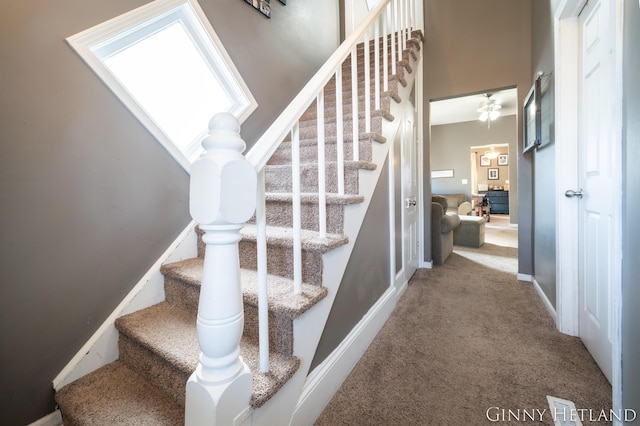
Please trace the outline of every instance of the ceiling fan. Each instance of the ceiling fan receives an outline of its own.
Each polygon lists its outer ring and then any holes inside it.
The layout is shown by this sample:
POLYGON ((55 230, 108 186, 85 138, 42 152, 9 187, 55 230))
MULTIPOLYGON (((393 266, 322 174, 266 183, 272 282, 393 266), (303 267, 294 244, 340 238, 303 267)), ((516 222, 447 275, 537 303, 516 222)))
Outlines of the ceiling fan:
POLYGON ((490 128, 491 121, 493 121, 500 116, 502 107, 499 102, 491 98, 493 93, 488 93, 484 95, 487 98, 481 102, 480 106, 476 111, 480 113, 479 120, 485 122, 486 121, 488 125, 488 128, 490 128))

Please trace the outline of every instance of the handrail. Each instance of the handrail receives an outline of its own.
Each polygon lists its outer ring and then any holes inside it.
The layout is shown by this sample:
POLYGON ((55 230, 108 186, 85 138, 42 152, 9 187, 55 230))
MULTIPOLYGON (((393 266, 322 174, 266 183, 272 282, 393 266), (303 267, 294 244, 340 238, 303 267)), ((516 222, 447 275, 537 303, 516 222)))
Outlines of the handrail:
POLYGON ((245 156, 253 164, 258 171, 262 169, 277 149, 280 143, 286 136, 295 123, 312 103, 318 94, 334 75, 336 69, 340 67, 373 23, 392 0, 384 0, 374 8, 368 16, 356 29, 338 48, 310 80, 274 122, 258 140, 245 156))

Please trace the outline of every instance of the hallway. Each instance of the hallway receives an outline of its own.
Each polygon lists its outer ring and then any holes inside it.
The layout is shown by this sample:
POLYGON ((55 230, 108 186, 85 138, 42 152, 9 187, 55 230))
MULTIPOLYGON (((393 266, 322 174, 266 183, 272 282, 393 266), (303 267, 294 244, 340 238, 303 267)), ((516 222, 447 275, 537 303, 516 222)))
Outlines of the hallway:
POLYGON ((457 246, 445 264, 432 270, 418 270, 392 316, 316 422, 315 425, 470 425, 491 424, 498 421, 504 424, 554 424, 546 395, 573 401, 578 409, 585 409, 582 424, 611 424, 607 421, 590 422, 589 416, 611 408, 611 387, 579 339, 559 333, 531 284, 517 281, 517 228, 509 227, 507 216, 492 216, 486 230, 486 242, 479 250, 457 246))

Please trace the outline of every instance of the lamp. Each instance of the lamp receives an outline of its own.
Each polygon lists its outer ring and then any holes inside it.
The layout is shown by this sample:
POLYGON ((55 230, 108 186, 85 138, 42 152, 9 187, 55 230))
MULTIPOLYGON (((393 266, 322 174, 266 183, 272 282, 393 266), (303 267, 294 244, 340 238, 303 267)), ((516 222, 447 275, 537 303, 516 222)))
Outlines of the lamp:
POLYGON ((492 93, 488 93, 484 95, 487 99, 481 102, 480 106, 476 111, 480 113, 479 120, 485 122, 486 121, 488 125, 488 128, 490 128, 490 123, 495 120, 500 116, 502 107, 500 104, 493 99, 491 99, 492 93))
POLYGON ((494 159, 497 158, 500 153, 493 147, 491 147, 489 151, 486 151, 484 155, 490 159, 494 159))

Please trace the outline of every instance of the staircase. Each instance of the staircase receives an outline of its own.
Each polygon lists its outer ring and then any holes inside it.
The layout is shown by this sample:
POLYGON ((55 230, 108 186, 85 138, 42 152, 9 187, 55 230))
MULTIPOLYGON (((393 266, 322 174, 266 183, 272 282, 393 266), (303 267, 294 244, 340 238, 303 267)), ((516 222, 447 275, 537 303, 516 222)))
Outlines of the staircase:
MULTIPOLYGON (((244 329, 239 353, 253 374, 253 389, 250 404, 253 409, 263 407, 300 369, 301 359, 294 349, 294 323, 329 294, 323 276, 325 254, 350 242, 344 231, 345 207, 363 202, 371 194, 360 194, 359 180, 362 173, 368 173, 382 166, 373 162, 374 144, 386 144, 387 138, 383 134, 383 123, 394 121, 391 104, 402 101, 398 88, 408 85, 404 77, 413 72, 411 64, 416 64, 423 36, 415 30, 409 36, 400 61, 388 65, 389 75, 395 67, 396 73, 390 76, 387 90, 380 95, 380 108, 376 110, 373 96, 370 100, 371 108, 370 125, 365 122, 365 95, 358 95, 358 144, 353 143, 353 106, 350 56, 342 65, 345 76, 342 80, 342 132, 339 132, 336 96, 336 77, 331 78, 324 88, 324 163, 326 167, 326 193, 322 198, 318 192, 318 100, 312 103, 299 118, 300 184, 302 291, 298 295, 293 292, 295 276, 292 255, 294 244, 292 204, 296 197, 292 177, 292 137, 286 136, 264 167, 268 298, 269 373, 262 373, 259 359, 258 256, 259 232, 255 216, 241 231, 242 239, 239 244, 242 291, 244 306, 244 329), (326 235, 321 235, 319 201, 326 199, 326 235), (344 185, 339 180, 340 156, 344 156, 344 185)), ((117 319, 119 359, 57 390, 56 397, 66 425, 174 425, 185 424, 185 385, 197 366, 200 350, 196 333, 196 319, 203 269, 204 247, 201 233, 198 229, 198 257, 163 265, 165 301, 117 319)), ((364 93, 364 44, 360 43, 355 51, 358 58, 358 94, 364 93)), ((375 90, 373 62, 369 71, 371 92, 375 90)), ((368 50, 374 55, 374 42, 368 50)), ((282 419, 282 424, 288 424, 288 419, 282 419)))

